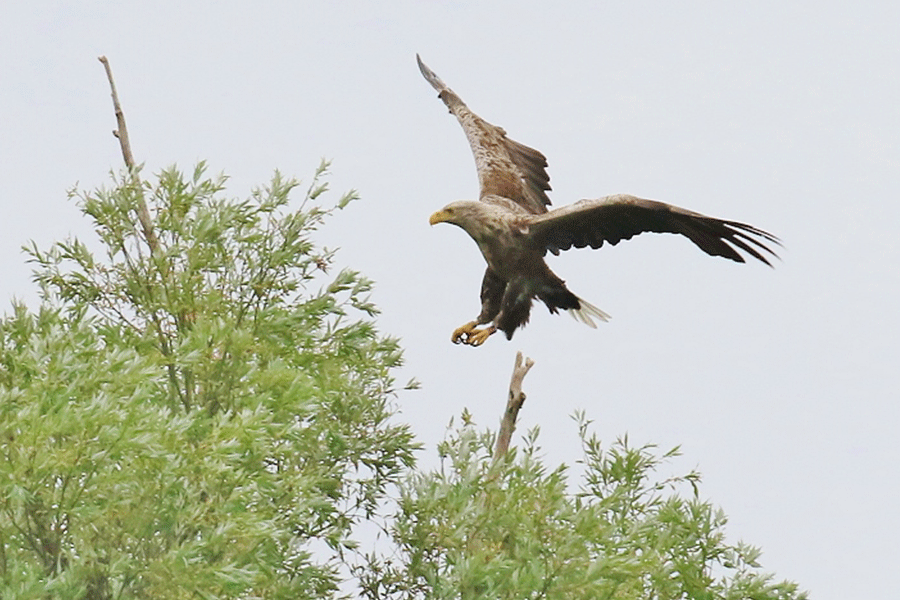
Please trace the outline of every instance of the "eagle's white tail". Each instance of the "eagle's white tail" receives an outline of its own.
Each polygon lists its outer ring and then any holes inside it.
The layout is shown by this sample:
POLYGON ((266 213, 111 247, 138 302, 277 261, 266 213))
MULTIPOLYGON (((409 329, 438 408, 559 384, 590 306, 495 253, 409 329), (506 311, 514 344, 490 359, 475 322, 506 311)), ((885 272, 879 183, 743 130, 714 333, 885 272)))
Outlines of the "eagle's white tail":
POLYGON ((569 314, 576 320, 581 322, 592 328, 596 328, 595 319, 606 323, 611 317, 605 312, 582 299, 578 298, 580 309, 568 309, 569 314))

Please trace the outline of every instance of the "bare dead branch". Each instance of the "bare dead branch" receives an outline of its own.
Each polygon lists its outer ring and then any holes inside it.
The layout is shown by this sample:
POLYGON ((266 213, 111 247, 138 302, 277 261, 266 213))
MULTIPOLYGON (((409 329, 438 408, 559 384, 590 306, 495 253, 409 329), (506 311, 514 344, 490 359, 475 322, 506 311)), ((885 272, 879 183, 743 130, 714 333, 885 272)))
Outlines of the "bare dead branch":
POLYGON ((535 362, 529 358, 523 360, 523 356, 520 350, 517 355, 510 383, 508 401, 501 423, 493 457, 494 462, 507 454, 512 435, 514 432, 518 414, 527 396, 522 390, 522 384, 525 376, 535 362))
POLYGON ((97 58, 104 66, 110 86, 117 124, 117 129, 113 131, 113 135, 119 140, 122 153, 125 164, 132 176, 137 192, 137 210, 138 216, 145 240, 150 249, 152 255, 158 254, 159 246, 158 239, 153 228, 148 208, 143 193, 143 187, 138 176, 138 171, 131 148, 123 111, 119 101, 111 69, 108 60, 104 55, 97 58))
MULTIPOLYGON (((154 229, 149 211, 144 195, 144 188, 139 176, 139 171, 133 155, 124 115, 117 93, 112 72, 108 59, 104 55, 97 58, 103 64, 109 83, 118 128, 112 134, 119 140, 124 162, 129 172, 136 195, 136 209, 144 240, 149 248, 152 258, 157 260, 162 274, 166 272, 160 252, 160 244, 154 229)), ((172 353, 167 335, 163 328, 159 314, 155 311, 150 311, 149 315, 154 325, 160 345, 160 350, 165 356, 170 357, 172 353)), ((166 364, 171 386, 178 394, 185 409, 189 411, 191 407, 190 397, 184 393, 178 383, 177 367, 171 360, 166 364)))

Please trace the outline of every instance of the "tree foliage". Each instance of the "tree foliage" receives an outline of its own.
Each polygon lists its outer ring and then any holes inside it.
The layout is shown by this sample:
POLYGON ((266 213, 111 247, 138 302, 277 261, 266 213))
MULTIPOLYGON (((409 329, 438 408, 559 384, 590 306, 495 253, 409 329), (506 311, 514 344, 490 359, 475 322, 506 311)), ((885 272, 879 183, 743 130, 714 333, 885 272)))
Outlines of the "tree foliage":
POLYGON ((289 205, 299 183, 278 175, 244 201, 226 197, 223 177, 209 177, 202 163, 190 174, 164 169, 151 184, 126 171, 108 188, 75 195, 98 235, 97 250, 76 238, 43 249, 28 247, 43 303, 35 313, 18 304, 0 323, 0 598, 128 599, 133 598, 329 598, 357 592, 368 599, 603 599, 797 600, 807 597, 791 582, 778 582, 760 570, 757 548, 724 540, 725 515, 699 496, 697 473, 661 478, 659 471, 678 450, 660 454, 651 446, 632 447, 625 438, 604 448, 582 415, 578 420, 584 455, 575 478, 567 467, 547 468, 531 432, 523 447, 493 456, 494 434, 477 432, 468 419, 438 447, 443 464, 436 471, 415 470, 410 430, 392 421, 393 369, 402 362, 398 343, 375 329, 376 309, 367 298, 372 284, 351 270, 331 273, 334 254, 313 240, 318 227, 355 197, 351 193, 322 208, 324 164, 296 208, 289 205), (394 510, 383 530, 386 544, 361 547, 356 526, 394 510), (152 244, 136 211, 148 199, 152 244))
POLYGON ((368 565, 358 570, 366 597, 372 599, 600 599, 784 600, 806 598, 792 582, 777 582, 758 568, 759 550, 742 543, 732 545, 724 542, 725 515, 698 496, 698 473, 661 479, 657 470, 678 453, 677 449, 659 455, 652 446, 631 447, 625 437, 606 449, 588 430, 588 420, 578 417, 584 455, 578 490, 572 491, 567 467, 548 469, 540 458, 534 431, 528 436, 524 449, 513 451, 499 461, 492 460, 493 433, 478 434, 470 422, 454 432, 440 447, 442 465, 437 471, 416 473, 404 483, 391 533, 398 550, 387 556, 370 555, 368 565))
POLYGON ((36 314, 19 305, 0 322, 0 586, 3 598, 323 598, 335 593, 341 553, 354 546, 353 527, 370 514, 412 462, 414 446, 408 427, 391 423, 392 369, 402 362, 398 343, 375 330, 369 280, 350 270, 329 274, 333 253, 315 243, 312 235, 328 216, 354 198, 351 193, 322 209, 324 164, 296 209, 288 205, 299 183, 276 174, 269 185, 242 201, 225 197, 225 177, 208 177, 202 164, 187 176, 175 169, 164 170, 151 185, 126 172, 110 188, 75 194, 98 235, 100 253, 75 238, 46 249, 28 248, 44 303, 36 314), (158 246, 150 250, 136 224, 136 194, 148 197, 158 246))

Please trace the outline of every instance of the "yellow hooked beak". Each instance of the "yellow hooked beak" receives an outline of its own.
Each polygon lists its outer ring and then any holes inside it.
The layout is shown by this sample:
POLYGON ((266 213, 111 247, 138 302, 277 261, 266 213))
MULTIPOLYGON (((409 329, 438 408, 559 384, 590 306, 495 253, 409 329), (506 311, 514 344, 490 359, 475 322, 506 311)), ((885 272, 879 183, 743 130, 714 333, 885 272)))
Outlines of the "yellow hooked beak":
POLYGON ((449 220, 450 216, 449 211, 442 209, 432 214, 429 219, 429 222, 432 226, 438 223, 445 222, 449 220))

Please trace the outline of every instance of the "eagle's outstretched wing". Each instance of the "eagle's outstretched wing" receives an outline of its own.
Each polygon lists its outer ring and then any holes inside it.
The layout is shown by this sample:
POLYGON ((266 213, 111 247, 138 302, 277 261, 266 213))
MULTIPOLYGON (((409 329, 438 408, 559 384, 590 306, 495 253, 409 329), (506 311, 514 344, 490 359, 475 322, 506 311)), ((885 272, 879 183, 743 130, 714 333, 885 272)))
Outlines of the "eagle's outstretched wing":
POLYGON ((488 123, 472 112, 460 98, 433 72, 417 56, 418 65, 424 77, 439 93, 440 98, 460 122, 473 151, 480 184, 480 196, 497 195, 512 200, 533 214, 545 213, 550 202, 545 192, 550 189, 546 158, 538 151, 507 138, 506 133, 502 128, 488 123))
POLYGON ((528 219, 529 238, 548 251, 557 254, 572 247, 581 248, 588 246, 595 249, 601 247, 604 242, 614 245, 622 240, 646 232, 683 234, 708 255, 724 257, 737 262, 746 262, 739 249, 768 265, 772 266, 766 255, 778 256, 766 243, 780 245, 778 238, 769 233, 747 224, 714 218, 667 204, 623 194, 577 202, 528 219))

